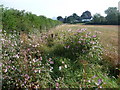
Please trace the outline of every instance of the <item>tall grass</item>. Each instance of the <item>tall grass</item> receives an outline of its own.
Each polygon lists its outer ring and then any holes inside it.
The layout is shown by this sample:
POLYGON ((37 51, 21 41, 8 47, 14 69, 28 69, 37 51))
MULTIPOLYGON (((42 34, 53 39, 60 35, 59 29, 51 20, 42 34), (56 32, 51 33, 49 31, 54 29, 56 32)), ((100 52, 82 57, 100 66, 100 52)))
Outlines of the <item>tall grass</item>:
POLYGON ((3 75, 3 89, 20 89, 24 88, 28 89, 43 88, 119 88, 116 78, 110 77, 109 73, 109 67, 104 65, 110 65, 105 63, 104 63, 103 59, 104 49, 102 44, 100 41, 99 34, 96 34, 96 32, 90 31, 89 32, 90 28, 82 27, 78 25, 76 28, 76 26, 68 25, 62 25, 48 31, 49 32, 45 32, 38 34, 34 34, 34 33, 27 35, 25 33, 17 34, 4 34, 2 41, 3 45, 3 61, 2 59, 3 65, 3 71, 2 69, 3 75))

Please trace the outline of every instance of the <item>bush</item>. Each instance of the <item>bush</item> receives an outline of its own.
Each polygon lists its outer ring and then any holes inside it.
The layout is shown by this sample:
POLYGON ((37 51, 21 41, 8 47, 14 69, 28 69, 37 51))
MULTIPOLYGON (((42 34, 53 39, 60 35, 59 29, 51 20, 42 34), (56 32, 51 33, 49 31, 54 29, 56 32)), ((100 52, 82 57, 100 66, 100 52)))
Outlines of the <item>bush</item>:
POLYGON ((14 31, 19 32, 24 31, 26 33, 34 32, 34 30, 39 30, 41 32, 42 30, 46 31, 44 30, 49 30, 49 29, 58 25, 62 24, 60 21, 54 20, 47 18, 44 16, 38 16, 29 12, 25 12, 25 10, 20 10, 22 11, 14 9, 2 8, 3 11, 0 14, 2 14, 2 18, 3 30, 4 30, 8 33, 12 33, 14 31))

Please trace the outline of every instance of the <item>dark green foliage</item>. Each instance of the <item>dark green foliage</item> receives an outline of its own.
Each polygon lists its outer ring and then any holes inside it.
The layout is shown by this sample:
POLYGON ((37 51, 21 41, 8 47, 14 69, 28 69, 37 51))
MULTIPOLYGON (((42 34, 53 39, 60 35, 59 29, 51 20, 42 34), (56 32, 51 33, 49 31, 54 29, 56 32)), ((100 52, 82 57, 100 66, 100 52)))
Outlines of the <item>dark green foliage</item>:
POLYGON ((110 7, 106 10, 105 11, 106 15, 107 13, 106 19, 108 24, 118 24, 118 18, 119 12, 116 7, 110 7))
POLYGON ((82 19, 91 19, 92 18, 91 13, 92 12, 86 11, 84 12, 83 13, 81 16, 79 16, 75 13, 74 13, 71 15, 67 17, 63 18, 60 16, 57 17, 57 20, 62 21, 64 23, 74 24, 82 22, 82 19))
POLYGON ((95 14, 93 17, 92 21, 87 23, 88 24, 93 24, 106 25, 104 24, 111 25, 120 25, 119 21, 120 13, 116 7, 109 7, 106 11, 105 9, 105 13, 108 15, 106 17, 102 16, 99 14, 95 14))
POLYGON ((79 16, 75 13, 74 13, 71 15, 67 17, 63 18, 60 16, 57 17, 57 20, 62 21, 64 23, 74 24, 79 23, 91 24, 100 25, 120 25, 119 18, 120 20, 120 14, 119 10, 115 7, 109 7, 106 11, 105 9, 105 14, 107 14, 107 16, 105 16, 105 17, 97 13, 92 17, 91 13, 92 12, 88 11, 83 12, 81 16, 79 16))
POLYGON ((97 13, 93 16, 93 17, 92 21, 89 23, 96 24, 105 24, 106 22, 106 18, 97 13))
POLYGON ((58 20, 63 22, 65 20, 60 16, 58 16, 57 19, 58 20))
POLYGON ((33 14, 30 12, 26 12, 23 10, 19 11, 21 10, 10 9, 6 8, 3 8, 2 16, 3 16, 2 22, 3 24, 3 30, 8 31, 6 32, 13 33, 11 32, 16 31, 18 32, 23 31, 28 33, 33 31, 34 30, 39 30, 39 31, 43 30, 47 30, 51 28, 56 26, 57 25, 61 24, 62 23, 56 20, 54 20, 44 17, 46 16, 38 16, 34 14, 33 14))
POLYGON ((73 24, 80 22, 80 17, 75 13, 71 14, 73 15, 67 17, 63 20, 66 20, 63 22, 73 24))
POLYGON ((88 11, 87 11, 83 12, 83 14, 81 16, 82 19, 91 19, 92 17, 91 13, 88 11))

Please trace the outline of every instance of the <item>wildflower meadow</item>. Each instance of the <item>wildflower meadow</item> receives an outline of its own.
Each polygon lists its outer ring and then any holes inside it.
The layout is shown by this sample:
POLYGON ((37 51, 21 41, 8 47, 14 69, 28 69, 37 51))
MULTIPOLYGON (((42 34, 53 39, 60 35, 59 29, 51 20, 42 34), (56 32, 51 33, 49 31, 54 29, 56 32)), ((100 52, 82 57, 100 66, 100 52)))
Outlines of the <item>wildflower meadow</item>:
POLYGON ((93 33, 86 28, 83 28, 79 27, 79 29, 71 30, 73 29, 60 30, 59 28, 64 26, 60 25, 62 26, 57 26, 56 28, 49 31, 35 34, 37 32, 33 32, 28 34, 22 32, 16 33, 18 32, 13 32, 12 34, 5 31, 3 31, 3 36, 1 40, 3 45, 2 46, 3 59, 2 62, 2 88, 5 89, 22 89, 22 88, 26 89, 47 88, 118 88, 119 86, 116 78, 113 78, 109 76, 109 72, 105 63, 102 56, 103 54, 103 49, 104 49, 99 40, 99 34, 101 34, 95 31, 94 33, 93 33))
POLYGON ((26 12, 23 10, 18 10, 6 8, 1 7, 2 13, 0 13, 2 17, 2 25, 0 25, 0 49, 1 53, 0 60, 1 58, 0 67, 0 87, 4 90, 32 90, 36 90, 46 88, 53 88, 57 89, 66 88, 82 88, 80 89, 89 88, 97 89, 102 88, 111 88, 120 89, 120 73, 119 75, 120 68, 118 67, 119 63, 118 58, 118 27, 114 25, 81 25, 80 23, 74 24, 64 24, 57 20, 53 20, 44 16, 38 16, 30 12, 26 12))

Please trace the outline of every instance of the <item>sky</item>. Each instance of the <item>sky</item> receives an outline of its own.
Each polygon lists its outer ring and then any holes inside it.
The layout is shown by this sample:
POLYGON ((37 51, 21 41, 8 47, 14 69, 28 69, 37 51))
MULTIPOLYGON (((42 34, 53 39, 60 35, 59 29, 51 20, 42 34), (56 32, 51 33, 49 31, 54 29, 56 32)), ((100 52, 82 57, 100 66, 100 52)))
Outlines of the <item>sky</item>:
POLYGON ((105 16, 105 15, 104 11, 110 7, 118 7, 118 3, 120 0, 0 0, 0 4, 3 4, 5 8, 6 7, 13 8, 15 9, 29 11, 27 12, 32 12, 34 14, 39 15, 43 15, 49 18, 57 17, 58 16, 62 16, 64 18, 66 16, 73 15, 71 14, 75 13, 79 16, 81 16, 82 13, 87 10, 91 12, 92 15, 95 15, 93 14, 98 13, 104 16, 105 16))

